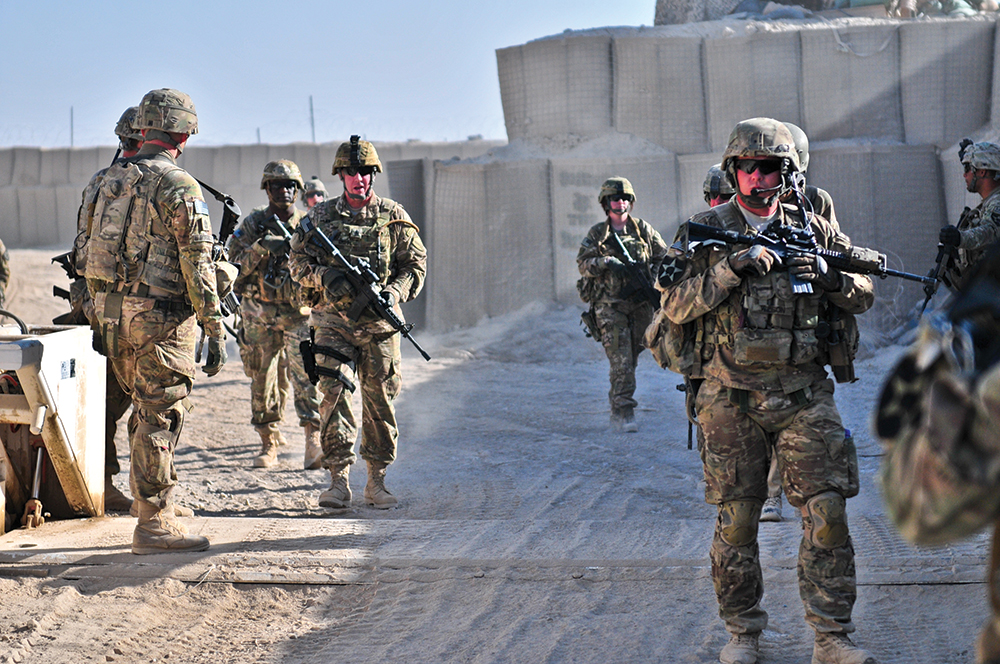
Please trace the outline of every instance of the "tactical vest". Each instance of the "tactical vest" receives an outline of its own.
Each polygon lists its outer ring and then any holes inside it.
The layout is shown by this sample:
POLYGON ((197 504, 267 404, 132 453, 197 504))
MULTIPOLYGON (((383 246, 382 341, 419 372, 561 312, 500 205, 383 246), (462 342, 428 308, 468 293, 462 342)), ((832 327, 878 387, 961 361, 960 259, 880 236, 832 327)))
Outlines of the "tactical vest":
MULTIPOLYGON (((607 270, 599 277, 582 276, 577 282, 577 290, 582 301, 589 303, 620 299, 623 291, 628 285, 627 277, 607 270)), ((647 266, 652 256, 652 242, 644 235, 643 220, 636 218, 632 218, 637 228, 637 234, 618 235, 626 249, 634 260, 647 266)), ((613 230, 609 229, 608 234, 600 244, 607 250, 602 255, 619 257, 617 251, 610 248, 609 237, 613 230)), ((642 293, 637 291, 635 295, 635 299, 641 299, 642 293)))
MULTIPOLYGON (((267 256, 261 260, 254 272, 238 280, 236 291, 240 296, 249 293, 261 302, 291 304, 296 307, 304 305, 300 298, 302 289, 290 278, 287 256, 267 256)), ((255 210, 247 220, 253 224, 251 231, 254 237, 261 238, 269 232, 265 227, 264 220, 268 214, 255 210)), ((300 211, 298 216, 284 223, 293 234, 302 215, 300 211)))
POLYGON ((183 296, 186 292, 176 241, 163 223, 153 197, 164 176, 181 168, 169 161, 160 159, 142 159, 137 161, 127 160, 111 166, 102 180, 93 218, 94 224, 87 250, 86 278, 106 282, 117 290, 120 284, 128 287, 139 284, 162 289, 172 295, 183 296))

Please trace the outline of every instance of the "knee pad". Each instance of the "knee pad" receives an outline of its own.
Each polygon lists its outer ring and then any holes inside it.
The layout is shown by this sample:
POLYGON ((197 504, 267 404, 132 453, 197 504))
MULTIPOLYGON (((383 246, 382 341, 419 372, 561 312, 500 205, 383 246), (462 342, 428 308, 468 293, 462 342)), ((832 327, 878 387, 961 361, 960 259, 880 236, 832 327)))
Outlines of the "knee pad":
POLYGON ((762 501, 751 498, 727 501, 719 505, 718 519, 720 536, 724 542, 732 546, 740 547, 749 545, 756 542, 762 505, 762 501))
POLYGON ((814 545, 822 549, 833 549, 843 546, 848 542, 849 534, 846 511, 846 499, 835 491, 827 491, 812 497, 806 503, 803 518, 804 537, 814 545))

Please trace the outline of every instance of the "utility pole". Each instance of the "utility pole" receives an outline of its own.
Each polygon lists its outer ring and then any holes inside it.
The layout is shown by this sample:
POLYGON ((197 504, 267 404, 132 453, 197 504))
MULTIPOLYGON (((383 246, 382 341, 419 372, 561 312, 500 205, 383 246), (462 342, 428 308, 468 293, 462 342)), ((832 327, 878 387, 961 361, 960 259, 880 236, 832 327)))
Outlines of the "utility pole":
POLYGON ((71 105, 70 112, 70 148, 74 147, 74 109, 71 105))
POLYGON ((261 144, 261 139, 260 130, 259 126, 256 131, 257 137, 257 143, 260 144, 261 144))
POLYGON ((311 127, 312 142, 316 144, 315 125, 314 116, 313 97, 311 94, 309 97, 310 123, 311 127))

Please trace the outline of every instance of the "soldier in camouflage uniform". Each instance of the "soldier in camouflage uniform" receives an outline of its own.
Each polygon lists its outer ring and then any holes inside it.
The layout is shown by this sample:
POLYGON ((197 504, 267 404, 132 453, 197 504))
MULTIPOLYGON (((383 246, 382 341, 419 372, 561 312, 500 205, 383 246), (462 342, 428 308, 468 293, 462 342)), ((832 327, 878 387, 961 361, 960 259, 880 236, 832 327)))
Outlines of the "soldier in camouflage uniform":
POLYGON ((1000 238, 1000 145, 988 142, 973 143, 965 138, 960 154, 967 190, 980 196, 982 200, 975 209, 965 208, 957 226, 946 226, 941 229, 939 239, 941 244, 954 249, 956 255, 942 276, 946 284, 956 291, 961 289, 967 276, 983 257, 989 247, 1000 238))
POLYGON ((121 385, 130 394, 134 407, 128 424, 131 456, 130 483, 139 520, 132 541, 133 554, 146 554, 167 551, 203 551, 210 545, 205 537, 191 536, 173 514, 172 492, 177 480, 173 460, 194 378, 197 325, 201 323, 208 337, 208 360, 202 371, 214 376, 227 360, 212 251, 214 240, 206 204, 197 181, 175 163, 189 136, 197 132, 197 114, 189 96, 170 88, 147 92, 140 105, 135 128, 141 130, 145 141, 137 156, 112 164, 102 179, 94 210, 85 271, 105 349, 121 385))
POLYGON ((706 203, 711 207, 726 203, 735 193, 735 192, 721 168, 721 164, 715 164, 709 168, 703 186, 703 192, 706 203))
MULTIPOLYGON (((314 232, 303 233, 301 227, 294 237, 289 265, 293 280, 315 295, 310 324, 315 332, 316 364, 355 377, 362 395, 362 425, 361 456, 367 462, 368 480, 364 490, 365 502, 379 509, 391 508, 398 501, 385 487, 386 468, 396 457, 398 432, 393 403, 401 388, 400 334, 368 307, 355 322, 346 315, 356 296, 335 259, 313 241, 314 232)), ((350 141, 339 145, 331 172, 343 181, 344 194, 319 204, 307 216, 351 261, 366 260, 379 279, 381 291, 392 303, 399 317, 398 303, 412 300, 421 290, 426 272, 426 252, 415 225, 400 204, 373 194, 374 177, 383 169, 373 145, 353 135, 350 141)), ((349 466, 356 460, 352 449, 359 429, 351 406, 351 395, 340 380, 325 375, 320 378, 323 464, 331 473, 331 486, 318 497, 322 507, 349 508, 352 498, 348 482, 349 466)))
POLYGON ((240 296, 242 327, 239 338, 244 371, 251 380, 251 422, 262 439, 261 453, 254 460, 255 467, 270 467, 276 463, 278 447, 282 439, 277 424, 282 420, 285 401, 282 397, 280 381, 283 371, 294 387, 294 405, 306 439, 304 469, 320 468, 322 453, 319 436, 320 421, 319 410, 320 396, 306 373, 299 348, 300 342, 309 338, 308 326, 309 308, 302 305, 288 271, 289 240, 283 234, 295 231, 305 213, 294 206, 297 195, 304 185, 297 164, 287 160, 270 161, 264 168, 260 188, 266 191, 269 203, 252 211, 233 233, 229 243, 230 260, 240 265, 240 274, 234 290, 240 296), (279 228, 275 218, 286 228, 279 228))
MULTIPOLYGON (((873 304, 873 285, 868 277, 836 271, 817 255, 789 255, 781 266, 772 252, 760 245, 733 247, 713 242, 686 244, 682 229, 657 278, 664 295, 662 315, 685 330, 688 378, 702 381, 695 400, 708 502, 719 507, 711 553, 712 575, 721 613, 731 637, 719 656, 724 664, 751 664, 757 661, 759 636, 769 619, 762 607, 763 585, 757 541, 758 521, 767 490, 769 447, 773 444, 788 501, 802 512, 804 529, 799 555, 799 585, 808 623, 816 629, 813 664, 873 664, 874 657, 852 644, 846 634, 855 630, 850 617, 856 596, 854 554, 846 518, 846 499, 858 493, 857 458, 833 400, 834 384, 827 376, 828 351, 815 332, 831 306, 856 315, 873 304), (808 293, 792 291, 791 278, 810 284, 808 293)), ((694 216, 692 221, 752 236, 772 223, 801 227, 803 220, 778 200, 800 167, 791 136, 784 124, 768 118, 755 118, 735 125, 721 164, 738 193, 727 203, 694 216)), ((808 222, 820 247, 844 251, 851 243, 826 220, 811 214, 808 222)))
POLYGON ((304 183, 303 200, 307 210, 311 210, 317 204, 325 201, 329 195, 325 187, 324 183, 314 176, 304 183))
MULTIPOLYGON (((90 325, 95 333, 95 346, 104 355, 98 323, 92 300, 84 278, 86 268, 87 248, 93 225, 93 214, 101 182, 108 168, 96 172, 82 193, 81 204, 78 209, 77 234, 70 255, 70 262, 78 278, 70 287, 70 303, 72 312, 79 312, 83 319, 68 321, 65 324, 90 325)), ((121 386, 114 371, 112 363, 109 358, 106 363, 105 480, 105 510, 115 512, 130 511, 133 501, 115 487, 112 478, 121 471, 115 443, 118 422, 132 405, 130 396, 121 386)), ((120 142, 120 159, 132 158, 140 149, 143 139, 141 133, 133 127, 139 109, 136 105, 125 110, 116 125, 115 132, 120 142)), ((189 515, 193 514, 189 509, 175 506, 189 515)))
POLYGON ((6 306, 6 291, 10 277, 10 257, 9 252, 0 239, 0 309, 6 306))
POLYGON ((632 258, 651 276, 651 270, 666 254, 667 246, 657 231, 648 223, 629 214, 636 198, 631 183, 623 177, 613 177, 604 182, 597 198, 607 216, 606 220, 593 226, 583 240, 577 256, 578 269, 583 277, 577 283, 581 298, 592 305, 589 314, 596 327, 594 335, 603 345, 610 364, 610 389, 611 427, 628 432, 639 431, 633 414, 637 403, 633 396, 636 388, 635 371, 639 355, 643 351, 642 337, 652 319, 653 305, 629 278, 623 255, 613 242, 612 234, 616 234, 632 258))
POLYGON ((968 274, 963 290, 950 304, 947 314, 923 317, 916 342, 887 377, 875 416, 875 430, 886 448, 881 467, 881 488, 890 516, 906 539, 916 544, 934 546, 950 543, 993 526, 993 540, 987 582, 992 613, 976 644, 977 664, 1000 664, 1000 460, 1000 364, 997 353, 1000 264, 1000 244, 995 244, 975 272, 968 274))

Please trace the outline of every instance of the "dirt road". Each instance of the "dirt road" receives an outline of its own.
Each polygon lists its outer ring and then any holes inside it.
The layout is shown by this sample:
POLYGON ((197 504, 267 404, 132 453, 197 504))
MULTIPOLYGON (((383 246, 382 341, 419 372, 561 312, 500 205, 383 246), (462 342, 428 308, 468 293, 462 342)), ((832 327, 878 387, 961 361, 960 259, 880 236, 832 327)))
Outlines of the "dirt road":
MULTIPOLYGON (((402 500, 397 510, 377 511, 360 504, 338 513, 319 508, 315 500, 328 481, 325 471, 302 471, 302 430, 289 424, 277 468, 252 469, 259 442, 249 423, 249 382, 231 345, 231 361, 217 377, 198 379, 177 460, 180 502, 196 509, 187 526, 214 541, 207 553, 135 557, 128 552, 134 520, 124 517, 54 522, 35 532, 15 531, 0 539, 0 662, 580 662, 714 662, 727 637, 716 611, 707 558, 715 510, 704 503, 699 458, 688 449, 677 376, 661 371, 646 354, 638 367, 639 434, 613 434, 607 429, 607 363, 597 344, 581 335, 578 309, 538 304, 471 329, 436 335, 415 333, 435 359, 428 364, 404 347, 404 389, 398 403, 401 436, 398 461, 389 469, 387 484, 402 500)), ((987 610, 983 580, 988 543, 985 537, 943 549, 915 550, 901 542, 886 520, 875 481, 881 451, 868 431, 871 403, 884 373, 901 349, 893 346, 859 363, 860 383, 838 388, 837 400, 859 448, 863 493, 849 504, 858 568, 857 639, 886 663, 972 663, 972 641, 987 610)), ((801 526, 786 503, 784 522, 761 525, 760 543, 771 622, 761 641, 763 664, 807 663, 813 635, 803 620, 794 570, 801 526)), ((61 307, 47 297, 52 285, 66 280, 45 264, 54 251, 15 251, 11 309, 35 323, 46 323, 61 307)), ((350 478, 357 499, 365 482, 361 464, 350 478)))

